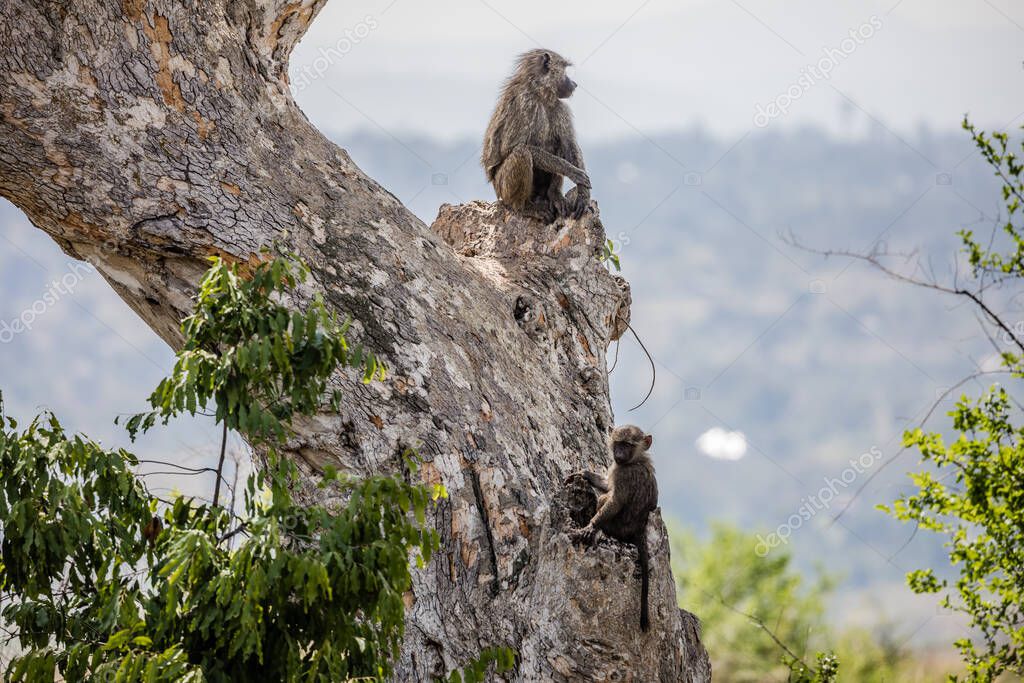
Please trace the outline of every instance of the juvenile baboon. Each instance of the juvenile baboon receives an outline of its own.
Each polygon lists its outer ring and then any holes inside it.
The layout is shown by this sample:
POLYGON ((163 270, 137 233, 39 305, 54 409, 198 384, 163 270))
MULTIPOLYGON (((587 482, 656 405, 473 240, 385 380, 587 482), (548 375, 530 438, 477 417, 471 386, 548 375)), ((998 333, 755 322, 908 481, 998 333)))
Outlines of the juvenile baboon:
POLYGON ((578 85, 565 74, 570 62, 550 50, 537 49, 522 54, 518 59, 515 71, 505 84, 485 134, 481 159, 488 181, 492 183, 501 202, 516 212, 548 223, 560 216, 581 217, 589 205, 591 182, 585 171, 581 152, 577 143, 570 112, 563 100, 569 98, 578 85), (568 177, 576 186, 567 197, 562 194, 562 177, 568 177))
POLYGON ((653 442, 653 437, 632 424, 614 428, 609 441, 610 448, 614 461, 604 477, 589 471, 581 473, 602 494, 598 497, 597 512, 587 525, 575 535, 580 539, 590 543, 598 530, 617 540, 637 545, 641 574, 641 603, 640 624, 643 631, 649 630, 648 602, 649 580, 649 560, 646 539, 646 529, 649 513, 657 507, 658 493, 653 463, 647 453, 653 442))

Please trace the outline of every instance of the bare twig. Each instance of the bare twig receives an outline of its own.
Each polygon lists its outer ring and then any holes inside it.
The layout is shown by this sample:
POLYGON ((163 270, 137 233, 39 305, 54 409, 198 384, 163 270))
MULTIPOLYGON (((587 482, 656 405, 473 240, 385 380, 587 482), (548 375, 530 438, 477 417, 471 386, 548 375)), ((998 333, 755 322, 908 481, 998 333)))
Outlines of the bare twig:
POLYGON ((223 424, 222 440, 219 459, 216 471, 217 475, 213 500, 213 506, 219 506, 219 501, 220 491, 223 467, 225 459, 228 431, 227 421, 225 417, 223 424))
POLYGON ((755 616, 747 613, 727 603, 719 594, 713 597, 715 597, 723 606, 737 614, 746 618, 763 631, 795 662, 799 663, 809 671, 813 671, 802 658, 797 655, 782 641, 778 638, 775 634, 762 620, 755 616))
POLYGON ((246 532, 248 528, 248 522, 243 521, 233 529, 227 532, 219 539, 218 538, 218 543, 223 543, 236 535, 240 533, 246 532))
POLYGON ((140 464, 155 464, 173 467, 182 470, 196 473, 217 471, 213 468, 209 467, 193 468, 167 461, 151 459, 139 459, 136 461, 140 464))
POLYGON ((216 472, 215 468, 203 468, 199 470, 184 472, 172 470, 162 470, 142 472, 137 472, 135 473, 137 477, 144 477, 158 475, 185 476, 195 476, 209 472, 216 472))
POLYGON ((897 271, 882 263, 877 252, 860 253, 848 250, 822 250, 809 247, 800 243, 791 234, 786 240, 791 246, 827 257, 834 256, 841 256, 865 262, 892 278, 912 285, 966 298, 975 304, 993 324, 1005 332, 1009 341, 1024 354, 1024 343, 1000 317, 987 305, 978 292, 969 290, 957 285, 951 287, 940 284, 934 277, 934 270, 929 266, 932 280, 923 280, 897 271))
POLYGON ((609 368, 608 373, 609 375, 613 372, 617 365, 619 357, 620 340, 616 340, 616 344, 615 349, 612 366, 609 368))
POLYGON ((627 326, 642 349, 647 357, 651 367, 652 375, 651 382, 647 393, 640 403, 628 410, 633 411, 645 404, 652 393, 656 382, 656 368, 655 363, 650 353, 638 335, 628 322, 627 326))
MULTIPOLYGON (((938 406, 947 396, 964 384, 979 377, 996 374, 1011 374, 1010 370, 995 370, 972 373, 944 391, 932 404, 918 424, 918 428, 923 427, 938 406)), ((875 477, 890 464, 899 458, 899 457, 907 448, 903 447, 891 458, 882 464, 873 472, 869 476, 851 497, 844 507, 833 517, 829 525, 835 524, 849 509, 875 477)))

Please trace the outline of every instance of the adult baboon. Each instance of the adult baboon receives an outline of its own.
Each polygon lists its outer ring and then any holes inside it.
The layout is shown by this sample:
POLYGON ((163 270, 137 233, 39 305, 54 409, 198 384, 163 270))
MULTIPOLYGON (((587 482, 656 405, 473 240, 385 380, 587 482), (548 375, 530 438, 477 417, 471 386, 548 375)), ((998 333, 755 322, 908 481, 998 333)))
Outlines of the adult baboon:
POLYGON ((506 83, 490 120, 485 136, 481 161, 487 176, 501 202, 518 213, 547 222, 562 216, 580 217, 589 206, 591 185, 576 138, 570 111, 563 100, 571 96, 577 85, 565 74, 570 62, 550 50, 536 49, 519 56, 515 71, 506 83), (568 177, 576 186, 567 197, 562 194, 562 177, 568 177))

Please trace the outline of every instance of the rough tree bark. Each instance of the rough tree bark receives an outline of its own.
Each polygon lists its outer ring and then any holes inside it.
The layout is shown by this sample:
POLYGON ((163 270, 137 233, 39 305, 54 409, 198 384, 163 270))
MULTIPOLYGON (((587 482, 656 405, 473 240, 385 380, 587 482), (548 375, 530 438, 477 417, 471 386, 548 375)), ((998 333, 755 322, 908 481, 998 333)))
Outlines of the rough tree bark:
POLYGON ((287 83, 287 57, 325 0, 33 0, 0 3, 0 191, 72 257, 91 261, 123 299, 172 347, 181 343, 178 326, 211 253, 251 264, 272 241, 282 242, 303 256, 328 304, 356 319, 355 336, 380 352, 391 369, 389 381, 364 386, 350 376, 336 378, 347 397, 340 412, 305 420, 289 447, 311 481, 325 462, 356 472, 395 471, 405 446, 416 445, 425 461, 423 478, 445 483, 451 496, 435 514, 444 547, 408 596, 407 641, 398 664, 398 680, 425 680, 443 674, 490 644, 509 644, 521 654, 516 680, 710 680, 710 671, 692 616, 678 610, 661 516, 652 520, 652 631, 642 635, 637 627, 639 583, 633 575, 633 550, 608 543, 588 551, 571 546, 564 532, 574 511, 561 481, 573 470, 606 465, 605 434, 612 422, 605 363, 606 349, 628 315, 628 285, 608 274, 594 258, 604 234, 597 214, 550 229, 512 217, 484 202, 443 209, 431 230, 310 124, 292 100, 287 83))

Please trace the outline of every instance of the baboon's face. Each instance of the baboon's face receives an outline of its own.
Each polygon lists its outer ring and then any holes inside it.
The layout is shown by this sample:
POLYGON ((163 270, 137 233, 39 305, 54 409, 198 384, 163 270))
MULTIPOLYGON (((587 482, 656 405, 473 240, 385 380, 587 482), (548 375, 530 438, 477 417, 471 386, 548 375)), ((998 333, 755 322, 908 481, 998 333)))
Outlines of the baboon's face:
POLYGON ((647 435, 640 429, 631 424, 615 428, 610 438, 611 450, 616 463, 620 465, 627 465, 650 448, 653 440, 651 435, 647 435))
POLYGON ((571 63, 559 56, 549 53, 545 53, 546 55, 550 54, 550 58, 546 62, 547 75, 550 82, 555 84, 555 93, 559 99, 567 99, 572 95, 577 86, 576 82, 571 79, 566 72, 571 63))
POLYGON ((548 89, 561 99, 569 98, 573 93, 577 85, 566 72, 571 63, 556 53, 546 50, 537 50, 527 54, 535 69, 536 77, 543 83, 544 87, 548 89))
POLYGON ((561 99, 567 99, 572 95, 577 86, 576 82, 570 79, 568 75, 563 73, 557 89, 557 96, 561 99))

